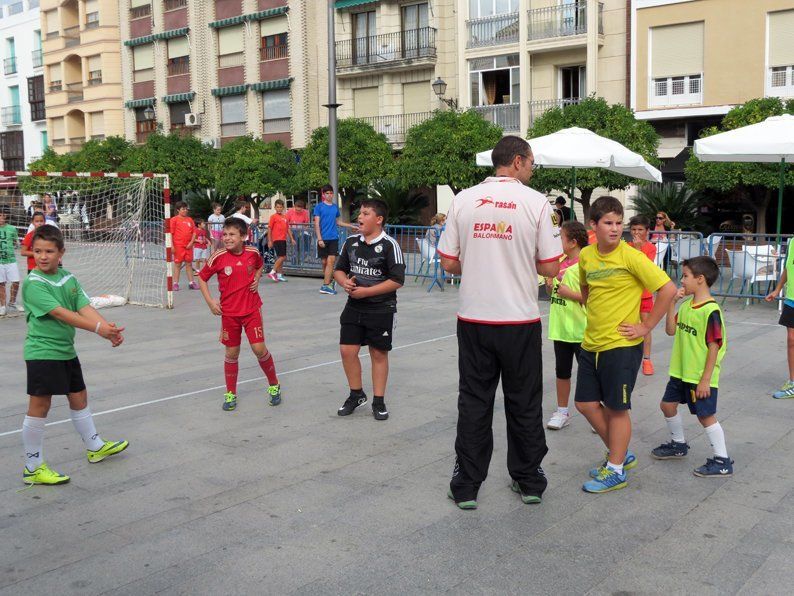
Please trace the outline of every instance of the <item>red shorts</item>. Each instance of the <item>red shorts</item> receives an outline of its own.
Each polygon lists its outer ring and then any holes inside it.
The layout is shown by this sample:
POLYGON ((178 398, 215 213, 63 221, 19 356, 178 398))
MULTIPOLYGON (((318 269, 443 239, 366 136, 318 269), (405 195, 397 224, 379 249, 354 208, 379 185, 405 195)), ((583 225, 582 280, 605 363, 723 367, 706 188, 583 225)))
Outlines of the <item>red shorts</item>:
POLYGON ((181 262, 191 263, 193 260, 193 248, 188 249, 186 246, 179 246, 175 245, 173 248, 174 262, 177 263, 183 263, 181 262))
POLYGON ((640 313, 649 313, 653 310, 654 302, 652 295, 651 297, 641 299, 640 313))
POLYGON ((225 346, 230 347, 237 347, 241 345, 241 338, 243 328, 250 344, 264 343, 263 323, 260 309, 244 316, 222 316, 222 326, 220 338, 220 342, 225 346))

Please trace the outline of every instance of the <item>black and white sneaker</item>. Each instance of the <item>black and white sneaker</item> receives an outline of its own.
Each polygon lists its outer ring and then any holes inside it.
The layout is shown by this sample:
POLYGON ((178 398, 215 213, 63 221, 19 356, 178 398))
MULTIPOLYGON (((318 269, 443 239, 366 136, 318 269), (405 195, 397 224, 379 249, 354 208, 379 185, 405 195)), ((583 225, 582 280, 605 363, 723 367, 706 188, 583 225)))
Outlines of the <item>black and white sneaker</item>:
POLYGON ((344 403, 338 410, 337 414, 340 416, 347 416, 353 413, 357 407, 367 402, 367 397, 365 393, 362 392, 356 395, 351 394, 344 403))
POLYGON ((384 403, 377 404, 373 403, 372 408, 373 415, 376 420, 388 420, 389 414, 384 403))

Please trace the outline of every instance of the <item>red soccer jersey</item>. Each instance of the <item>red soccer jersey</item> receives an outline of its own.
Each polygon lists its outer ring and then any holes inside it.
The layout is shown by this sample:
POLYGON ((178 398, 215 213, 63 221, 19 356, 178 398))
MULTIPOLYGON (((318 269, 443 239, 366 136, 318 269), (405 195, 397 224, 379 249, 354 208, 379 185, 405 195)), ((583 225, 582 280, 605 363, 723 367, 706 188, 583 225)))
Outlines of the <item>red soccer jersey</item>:
MULTIPOLYGON (((22 245, 26 250, 30 251, 31 247, 32 237, 34 232, 30 230, 26 235, 22 241, 22 245)), ((35 263, 35 259, 32 257, 27 257, 27 267, 28 271, 32 270, 36 267, 35 263)))
POLYGON ((268 228, 271 241, 285 241, 287 238, 287 220, 283 214, 274 213, 270 218, 268 225, 268 228))
POLYGON ((307 209, 303 209, 299 214, 295 209, 291 209, 287 211, 286 216, 287 221, 290 225, 297 224, 309 224, 309 213, 307 209))
POLYGON ((200 228, 196 227, 196 239, 193 247, 200 249, 204 249, 208 247, 207 232, 205 229, 200 228))
POLYGON ((195 225, 193 219, 189 217, 185 217, 177 215, 171 218, 170 223, 170 229, 172 236, 174 246, 186 246, 192 239, 195 229, 195 225))
POLYGON ((251 291, 250 287, 253 282, 256 271, 262 268, 264 263, 260 254, 254 247, 246 246, 240 254, 234 254, 225 249, 218 251, 210 257, 199 275, 205 282, 217 273, 219 286, 221 310, 224 316, 245 316, 259 309, 263 304, 257 291, 251 291))

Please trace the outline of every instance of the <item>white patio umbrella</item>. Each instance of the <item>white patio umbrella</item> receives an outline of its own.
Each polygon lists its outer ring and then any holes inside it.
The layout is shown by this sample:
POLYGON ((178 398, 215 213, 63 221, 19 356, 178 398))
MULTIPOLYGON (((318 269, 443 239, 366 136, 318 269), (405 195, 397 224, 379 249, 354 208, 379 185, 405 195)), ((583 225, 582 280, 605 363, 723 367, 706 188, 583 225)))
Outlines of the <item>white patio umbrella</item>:
POLYGON ((762 122, 694 141, 694 154, 702 161, 731 162, 749 162, 780 163, 780 170, 777 221, 777 235, 781 233, 783 191, 785 187, 786 164, 794 161, 794 116, 788 114, 770 117, 762 122))

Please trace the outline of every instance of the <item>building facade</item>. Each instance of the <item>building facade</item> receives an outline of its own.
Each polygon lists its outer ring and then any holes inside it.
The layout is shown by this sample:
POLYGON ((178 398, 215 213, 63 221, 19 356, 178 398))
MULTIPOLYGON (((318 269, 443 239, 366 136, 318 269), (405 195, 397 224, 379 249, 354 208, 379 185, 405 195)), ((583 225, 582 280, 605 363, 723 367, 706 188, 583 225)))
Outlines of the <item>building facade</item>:
POLYGON ((3 66, 0 87, 0 155, 2 159, 2 170, 24 171, 29 163, 41 156, 48 143, 45 106, 41 33, 39 13, 39 4, 37 0, 21 0, 0 7, 0 40, 3 66))
POLYGON ((683 165, 695 140, 704 127, 718 124, 731 108, 754 98, 775 96, 794 99, 794 1, 783 0, 633 0, 631 16, 631 65, 630 104, 639 118, 650 121, 662 137, 659 154, 666 161, 663 171, 669 178, 683 180, 683 165))
POLYGON ((107 136, 123 135, 123 120, 119 28, 119 8, 116 0, 41 0, 41 29, 43 33, 43 51, 48 135, 51 146, 60 153, 79 150, 87 139, 103 139, 107 136))

